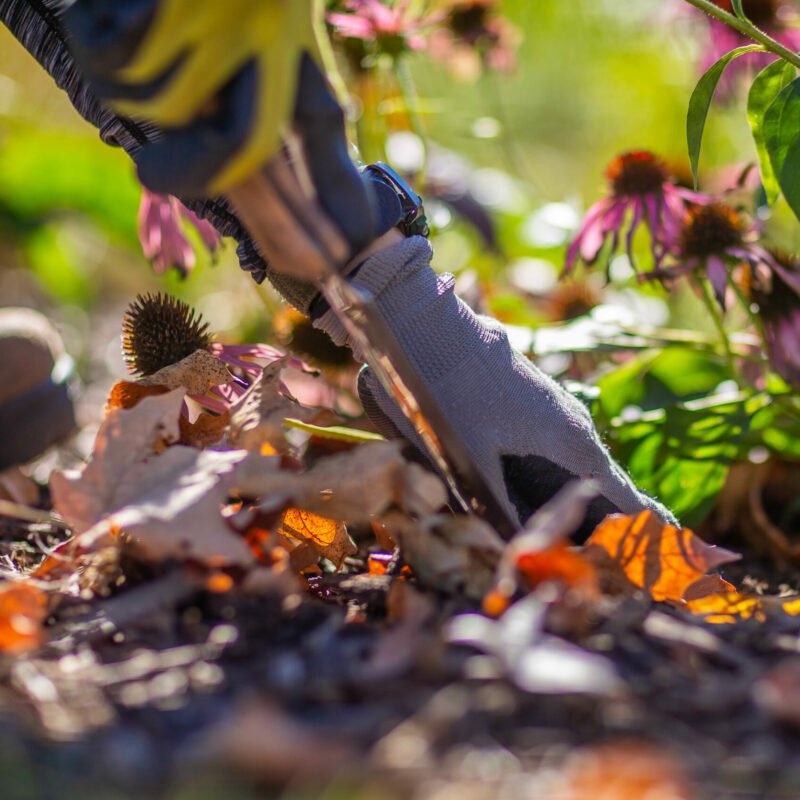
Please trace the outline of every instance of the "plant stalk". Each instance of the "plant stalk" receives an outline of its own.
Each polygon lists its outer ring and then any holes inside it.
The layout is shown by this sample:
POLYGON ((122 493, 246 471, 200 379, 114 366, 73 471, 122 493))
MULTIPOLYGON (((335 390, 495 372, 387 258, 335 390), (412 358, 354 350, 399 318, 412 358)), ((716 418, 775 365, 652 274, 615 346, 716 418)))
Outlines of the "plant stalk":
POLYGON ((701 299, 705 306, 718 332, 721 342, 725 359, 731 373, 732 377, 736 377, 738 373, 736 366, 735 358, 727 332, 721 315, 715 300, 707 283, 701 278, 697 278, 695 282, 699 291, 701 299))
POLYGON ((710 0, 684 0, 686 2, 764 46, 765 49, 779 56, 800 70, 800 54, 794 52, 784 46, 748 20, 739 18, 733 14, 725 11, 710 0))

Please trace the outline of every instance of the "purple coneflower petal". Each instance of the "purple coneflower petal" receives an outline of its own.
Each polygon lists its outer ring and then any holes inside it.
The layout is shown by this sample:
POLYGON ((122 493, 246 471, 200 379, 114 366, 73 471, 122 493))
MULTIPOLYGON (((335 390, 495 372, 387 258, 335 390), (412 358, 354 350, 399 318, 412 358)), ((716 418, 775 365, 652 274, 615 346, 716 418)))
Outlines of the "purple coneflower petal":
POLYGON ((706 263, 706 274, 711 284, 718 302, 724 311, 726 308, 726 292, 728 280, 728 273, 723 259, 717 256, 710 256, 706 263))
POLYGON ((626 235, 626 252, 631 265, 636 270, 635 260, 633 252, 633 242, 636 231, 641 222, 645 212, 646 202, 639 198, 635 198, 631 203, 632 211, 632 217, 626 235))

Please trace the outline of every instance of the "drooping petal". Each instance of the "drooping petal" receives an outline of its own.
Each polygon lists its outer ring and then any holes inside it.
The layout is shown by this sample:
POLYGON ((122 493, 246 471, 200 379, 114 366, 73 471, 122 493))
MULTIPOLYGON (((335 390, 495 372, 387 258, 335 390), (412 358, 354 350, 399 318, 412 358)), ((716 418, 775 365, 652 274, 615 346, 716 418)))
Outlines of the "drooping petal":
POLYGON ((214 226, 208 221, 200 218, 192 211, 181 204, 181 212, 183 216, 198 232, 204 245, 210 253, 214 253, 219 246, 221 241, 221 236, 214 226))
POLYGON ((716 298, 723 310, 726 310, 726 293, 728 278, 727 270, 723 259, 717 256, 710 256, 706 263, 706 274, 713 289, 716 298))
POLYGON ((626 244, 626 253, 632 267, 636 270, 636 266, 633 251, 633 242, 635 234, 643 218, 643 203, 640 198, 636 198, 632 204, 633 211, 630 223, 627 231, 625 240, 626 244))

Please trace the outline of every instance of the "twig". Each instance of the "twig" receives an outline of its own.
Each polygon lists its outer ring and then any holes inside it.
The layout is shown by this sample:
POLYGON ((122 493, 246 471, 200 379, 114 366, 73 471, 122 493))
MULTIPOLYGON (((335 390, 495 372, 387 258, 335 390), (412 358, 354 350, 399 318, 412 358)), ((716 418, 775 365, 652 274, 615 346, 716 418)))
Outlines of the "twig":
POLYGON ((742 19, 724 10, 710 0, 684 0, 686 2, 727 25, 742 34, 763 45, 765 49, 779 56, 796 67, 800 69, 800 54, 795 53, 774 39, 747 19, 742 19))

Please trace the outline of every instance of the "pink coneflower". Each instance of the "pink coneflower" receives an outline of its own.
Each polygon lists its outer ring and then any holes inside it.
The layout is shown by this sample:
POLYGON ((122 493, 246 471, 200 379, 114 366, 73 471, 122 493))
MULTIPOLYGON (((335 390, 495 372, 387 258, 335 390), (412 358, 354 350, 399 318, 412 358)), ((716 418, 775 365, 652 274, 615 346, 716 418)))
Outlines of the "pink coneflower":
MULTIPOLYGON (((743 9, 747 17, 758 27, 791 50, 800 52, 800 18, 787 0, 743 0, 743 9)), ((752 40, 744 36, 724 23, 708 17, 708 43, 703 52, 700 68, 704 72, 729 51, 741 46, 753 44, 752 40)), ((719 84, 718 93, 723 99, 730 98, 741 77, 754 75, 776 58, 773 54, 753 52, 730 63, 719 84)), ((728 12, 733 13, 731 0, 713 0, 714 4, 728 12)))
POLYGON ((221 237, 211 223, 201 219, 173 196, 154 193, 143 187, 138 216, 138 233, 144 256, 151 261, 156 274, 161 275, 173 267, 184 277, 192 270, 196 262, 195 254, 191 244, 185 234, 184 224, 188 222, 197 230, 205 247, 213 253, 219 245, 221 237))
POLYGON ((354 39, 374 43, 379 51, 396 57, 406 50, 421 50, 425 48, 426 42, 420 31, 426 26, 430 25, 441 19, 441 15, 431 16, 425 18, 410 14, 411 0, 399 0, 390 6, 379 0, 346 0, 341 12, 332 11, 327 14, 327 19, 337 35, 344 39, 354 39))
POLYGON ((677 250, 672 256, 674 263, 648 273, 642 277, 670 280, 695 272, 702 272, 708 279, 721 308, 726 309, 726 297, 731 268, 743 263, 758 271, 767 270, 781 274, 783 270, 770 253, 757 243, 757 232, 753 226, 748 224, 742 214, 719 201, 706 205, 694 205, 687 210, 679 236, 677 250))
POLYGON ((483 67, 506 73, 514 71, 518 65, 516 52, 520 37, 515 27, 505 18, 499 14, 497 0, 451 0, 442 25, 431 33, 429 47, 431 57, 449 66, 454 73, 466 77, 477 77, 483 67))
POLYGON ((771 270, 761 265, 755 268, 749 266, 743 271, 742 280, 743 290, 748 299, 757 304, 769 360, 774 371, 795 388, 800 388, 800 258, 782 251, 770 250, 778 269, 771 270))
POLYGON ((569 272, 580 259, 589 266, 595 262, 606 244, 610 241, 609 256, 617 250, 620 236, 625 230, 625 248, 630 261, 634 263, 632 248, 634 235, 642 223, 649 230, 651 238, 651 250, 657 269, 667 254, 676 247, 686 211, 691 204, 707 204, 712 199, 675 184, 665 163, 649 151, 630 151, 619 156, 612 161, 606 172, 612 192, 590 208, 576 237, 567 251, 564 272, 569 272))

